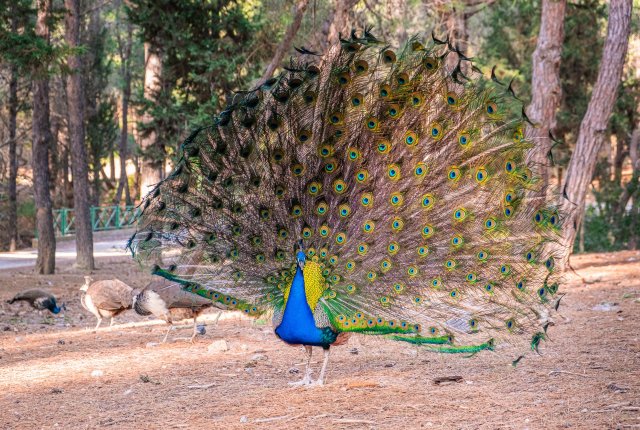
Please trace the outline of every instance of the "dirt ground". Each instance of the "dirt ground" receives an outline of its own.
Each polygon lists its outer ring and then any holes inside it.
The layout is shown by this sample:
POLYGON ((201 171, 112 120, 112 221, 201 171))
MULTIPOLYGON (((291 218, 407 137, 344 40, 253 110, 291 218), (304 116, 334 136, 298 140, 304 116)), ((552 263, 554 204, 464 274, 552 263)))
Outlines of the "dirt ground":
MULTIPOLYGON (((137 429, 176 428, 358 428, 535 429, 640 428, 640 252, 582 255, 571 260, 579 276, 569 275, 561 312, 540 357, 530 354, 515 369, 500 354, 487 352, 472 358, 428 353, 410 346, 372 338, 352 337, 346 345, 333 348, 326 386, 310 389, 288 387, 288 382, 302 378, 304 356, 301 348, 286 346, 275 338, 269 325, 259 325, 236 314, 228 314, 192 344, 183 339, 191 334, 188 328, 173 330, 168 343, 160 344, 166 326, 129 312, 118 318, 119 326, 92 331, 96 320, 79 305, 79 290, 84 274, 66 265, 55 276, 37 277, 28 269, 0 270, 0 427, 7 429, 56 428, 74 429, 97 428, 137 429), (52 317, 29 310, 24 306, 5 303, 16 291, 36 286, 49 289, 68 306, 64 315, 52 317), (462 382, 436 385, 434 378, 455 375, 463 377, 462 382), (215 347, 227 341, 227 352, 215 347)), ((133 286, 142 287, 146 279, 127 257, 101 258, 94 279, 118 277, 133 286)), ((313 361, 316 374, 322 358, 318 349, 313 361)))

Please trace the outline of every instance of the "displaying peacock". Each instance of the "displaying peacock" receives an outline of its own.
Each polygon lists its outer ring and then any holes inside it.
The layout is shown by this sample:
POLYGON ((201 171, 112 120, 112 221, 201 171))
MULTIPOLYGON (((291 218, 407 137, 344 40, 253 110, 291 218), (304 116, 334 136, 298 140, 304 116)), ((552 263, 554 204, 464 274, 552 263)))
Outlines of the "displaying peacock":
POLYGON ((323 384, 330 346, 349 333, 376 335, 421 346, 435 352, 472 354, 524 344, 536 352, 551 322, 549 314, 559 304, 557 260, 561 216, 553 205, 548 205, 528 155, 534 144, 526 139, 523 131, 527 117, 512 88, 494 77, 486 78, 459 50, 433 36, 427 43, 413 37, 403 48, 395 51, 365 30, 360 38, 355 32, 323 57, 303 48, 282 74, 252 91, 239 94, 211 125, 197 130, 181 145, 181 157, 172 173, 145 198, 139 230, 130 240, 131 251, 144 262, 164 261, 163 266, 154 265, 152 273, 182 284, 186 290, 254 316, 271 311, 276 335, 286 343, 306 345, 310 360, 311 346, 321 346, 326 353, 319 379, 312 383, 309 366, 300 384, 323 384))

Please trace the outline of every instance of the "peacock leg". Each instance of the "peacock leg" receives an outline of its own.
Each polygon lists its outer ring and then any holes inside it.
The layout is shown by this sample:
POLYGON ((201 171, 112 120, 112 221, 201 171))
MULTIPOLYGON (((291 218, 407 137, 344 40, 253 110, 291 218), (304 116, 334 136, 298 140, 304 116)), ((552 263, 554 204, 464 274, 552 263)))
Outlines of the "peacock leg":
POLYGON ((289 385, 292 386, 303 386, 311 384, 311 369, 312 347, 308 345, 304 345, 306 351, 308 355, 308 359, 307 364, 305 370, 305 375, 303 379, 299 381, 295 382, 290 382, 289 385))
POLYGON ((162 343, 165 343, 167 340, 167 336, 168 338, 169 332, 173 329, 173 325, 171 324, 170 324, 168 329, 162 341, 162 343))
POLYGON ((194 341, 194 339, 197 334, 197 315, 194 315, 193 322, 193 333, 191 337, 190 342, 193 343, 194 341))
POLYGON ((309 385, 320 386, 324 385, 325 375, 329 359, 330 350, 331 349, 328 348, 324 349, 324 353, 323 364, 318 379, 309 385))
POLYGON ((114 320, 114 318, 112 317, 110 318, 110 322, 109 329, 111 330, 113 326, 114 320))

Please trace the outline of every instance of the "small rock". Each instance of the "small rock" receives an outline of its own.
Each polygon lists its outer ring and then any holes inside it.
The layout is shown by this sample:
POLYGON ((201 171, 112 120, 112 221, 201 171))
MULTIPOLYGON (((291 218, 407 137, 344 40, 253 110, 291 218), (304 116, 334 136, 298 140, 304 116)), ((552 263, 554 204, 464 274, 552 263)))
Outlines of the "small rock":
POLYGON ((205 325, 198 325, 196 330, 199 335, 204 335, 206 334, 206 330, 205 325))
POLYGON ((56 342, 60 345, 65 345, 66 342, 64 341, 66 340, 60 339, 56 342))
POLYGON ((395 363, 387 363, 383 366, 387 368, 388 368, 396 366, 395 365, 395 363))
POLYGON ((59 394, 63 393, 63 390, 59 388, 55 387, 53 388, 52 388, 50 392, 52 393, 50 394, 59 394))
POLYGON ((359 352, 357 348, 352 348, 349 352, 354 355, 358 355, 359 352))
POLYGON ((434 378, 433 381, 436 385, 443 385, 453 383, 459 383, 464 381, 463 377, 458 375, 453 375, 455 376, 447 376, 434 378))
POLYGON ((209 353, 224 352, 228 351, 229 347, 225 339, 219 339, 214 341, 209 345, 207 349, 209 353))
POLYGON ((3 330, 6 331, 10 331, 11 329, 11 327, 9 326, 4 326, 3 330))
POLYGON ((23 337, 22 336, 19 336, 15 337, 15 342, 17 342, 18 343, 23 341, 23 337))
POLYGON ((156 385, 160 385, 161 383, 161 382, 150 378, 149 376, 145 374, 141 374, 139 377, 140 381, 144 383, 151 383, 156 385))
POLYGON ((593 307, 592 310, 597 311, 607 312, 610 311, 616 311, 619 309, 618 304, 619 303, 603 302, 593 307))
POLYGON ((268 357, 266 355, 257 353, 258 354, 254 354, 251 358, 251 361, 257 361, 255 362, 262 361, 267 361, 268 359, 268 357))
POLYGON ((297 374, 301 371, 297 368, 295 367, 293 367, 289 369, 289 373, 292 374, 297 374))
POLYGON ((608 384, 607 387, 607 388, 615 393, 626 393, 629 389, 625 387, 618 386, 617 384, 612 382, 613 383, 608 384))
POLYGON ((248 420, 246 416, 242 416, 240 419, 240 422, 243 423, 247 423, 248 421, 248 420))
POLYGON ((132 389, 126 389, 128 390, 124 391, 123 395, 126 396, 127 396, 132 393, 132 389))
POLYGON ((100 377, 104 375, 104 372, 101 370, 94 370, 91 372, 91 376, 94 377, 100 377))
POLYGON ((144 346, 147 348, 151 348, 159 345, 159 343, 155 342, 149 342, 144 346))

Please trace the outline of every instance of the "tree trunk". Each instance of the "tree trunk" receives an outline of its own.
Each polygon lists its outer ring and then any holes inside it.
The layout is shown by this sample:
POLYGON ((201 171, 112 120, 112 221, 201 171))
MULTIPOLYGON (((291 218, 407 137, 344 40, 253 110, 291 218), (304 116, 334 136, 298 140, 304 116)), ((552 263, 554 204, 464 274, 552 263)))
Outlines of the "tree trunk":
POLYGON ((566 174, 564 188, 564 196, 561 205, 565 215, 563 235, 564 243, 568 250, 567 257, 572 248, 578 228, 583 218, 587 188, 592 179, 598 154, 603 141, 609 118, 613 109, 623 69, 630 32, 630 24, 632 5, 632 0, 611 0, 609 6, 609 17, 607 29, 607 33, 597 79, 584 117, 581 123, 575 149, 572 155, 566 174))
POLYGON ((541 179, 541 194, 545 195, 549 181, 548 154, 551 149, 551 140, 548 133, 556 127, 556 113, 560 104, 562 92, 560 77, 560 67, 564 36, 564 23, 566 8, 566 0, 542 0, 541 24, 535 51, 532 57, 532 99, 527 111, 528 116, 537 126, 527 128, 527 138, 536 144, 529 156, 531 160, 539 169, 538 173, 541 179))
POLYGON ((93 165, 92 179, 91 184, 93 188, 93 191, 90 196, 89 203, 90 206, 99 206, 100 201, 99 199, 101 192, 101 180, 100 175, 102 168, 101 164, 99 162, 99 157, 95 157, 95 161, 93 165))
MULTIPOLYGON (((66 79, 68 100, 68 126, 72 165, 76 242, 76 266, 86 270, 94 270, 92 227, 90 216, 88 173, 88 167, 84 131, 83 78, 80 72, 82 68, 81 58, 76 54, 69 56, 68 63, 70 72, 66 79)), ((80 0, 65 0, 65 7, 67 11, 65 18, 65 38, 69 48, 76 48, 79 44, 80 16, 80 0)))
POLYGON ((467 24, 467 17, 465 11, 466 6, 464 1, 463 3, 453 2, 452 4, 448 4, 442 7, 446 8, 442 16, 442 20, 447 31, 447 36, 452 46, 457 47, 466 54, 468 37, 467 24))
POLYGON ((334 0, 335 7, 333 12, 327 19, 323 25, 321 33, 321 38, 316 40, 314 48, 323 52, 330 48, 339 42, 339 35, 347 36, 350 31, 349 13, 360 0, 334 0))
MULTIPOLYGON (((17 213, 17 174, 18 168, 17 149, 16 132, 17 124, 18 102, 17 92, 18 90, 18 71, 16 65, 10 66, 9 93, 8 101, 9 113, 9 187, 8 191, 9 203, 8 211, 9 245, 9 251, 13 252, 17 249, 19 240, 18 232, 17 213)), ((17 18, 14 13, 11 19, 11 29, 12 33, 17 33, 17 18)))
MULTIPOLYGON (((38 77, 34 79, 33 86, 32 131, 33 137, 32 160, 34 187, 34 197, 36 209, 36 227, 38 234, 38 252, 35 269, 38 274, 52 274, 55 270, 55 251, 56 245, 53 222, 52 208, 49 184, 50 180, 49 163, 49 147, 52 139, 50 127, 49 110, 49 83, 46 66, 43 70, 38 70, 38 77)), ((51 0, 37 0, 37 17, 35 34, 49 44, 50 32, 48 21, 51 9, 51 0)))
POLYGON ((62 196, 61 200, 63 207, 69 207, 70 205, 67 197, 69 193, 71 185, 69 179, 69 149, 65 146, 63 150, 62 158, 63 184, 63 190, 61 190, 62 196))
POLYGON ((630 211, 630 234, 627 246, 629 250, 635 250, 638 246, 638 236, 637 232, 638 226, 638 220, 640 208, 640 202, 638 201, 640 197, 640 121, 637 121, 636 126, 632 134, 630 145, 629 154, 631 161, 632 177, 624 189, 621 197, 619 207, 621 214, 624 214, 629 201, 632 197, 632 203, 630 211))
POLYGON ((117 206, 121 202, 123 190, 125 195, 125 201, 126 205, 131 205, 132 203, 130 194, 126 169, 126 161, 128 157, 128 108, 131 91, 131 79, 130 60, 132 45, 132 26, 130 22, 127 25, 127 41, 123 44, 118 36, 118 41, 121 60, 121 72, 123 83, 121 107, 122 121, 119 145, 120 173, 118 186, 114 202, 117 206))
MULTIPOLYGON (((161 181, 163 175, 162 170, 163 163, 157 154, 159 147, 156 130, 145 130, 145 133, 141 136, 140 143, 141 149, 143 153, 142 159, 141 174, 140 194, 143 198, 147 193, 151 191, 154 185, 161 181)), ((153 102, 156 98, 161 89, 162 61, 160 50, 149 42, 145 42, 144 46, 145 52, 144 93, 144 98, 148 101, 153 102)), ((142 123, 148 125, 153 122, 153 118, 149 112, 145 111, 142 118, 142 123)))
POLYGON ((336 0, 335 13, 334 11, 333 19, 330 25, 327 38, 328 46, 331 47, 338 43, 341 34, 346 36, 350 30, 349 25, 349 13, 359 1, 357 0, 336 0))
POLYGON ((308 6, 309 0, 299 0, 293 8, 293 19, 287 30, 283 39, 279 45, 270 63, 267 67, 263 75, 257 83, 257 86, 259 86, 272 77, 275 71, 280 65, 285 55, 290 49, 294 39, 299 29, 305 12, 308 6))

